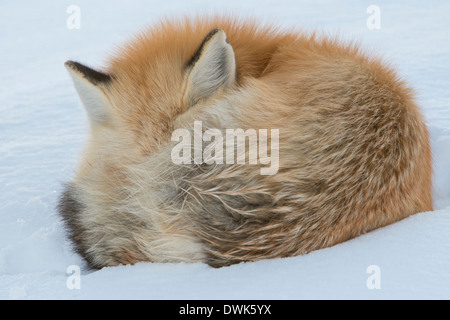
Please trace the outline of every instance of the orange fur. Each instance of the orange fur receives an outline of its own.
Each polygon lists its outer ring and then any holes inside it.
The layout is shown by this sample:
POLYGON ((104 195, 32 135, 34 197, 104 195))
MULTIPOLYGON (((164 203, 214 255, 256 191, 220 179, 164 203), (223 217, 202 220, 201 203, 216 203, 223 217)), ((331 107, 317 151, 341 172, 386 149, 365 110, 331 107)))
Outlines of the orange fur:
POLYGON ((60 204, 60 212, 79 229, 72 230, 74 241, 91 265, 97 267, 142 261, 203 261, 215 266, 262 259, 297 255, 333 245, 422 211, 432 210, 431 187, 431 156, 427 129, 409 87, 381 60, 366 55, 355 45, 344 44, 334 39, 281 30, 270 26, 259 27, 256 21, 216 16, 175 21, 166 20, 136 36, 112 56, 104 71, 112 76, 112 83, 101 87, 110 104, 111 121, 101 125, 93 124, 91 139, 72 187, 60 204), (280 169, 274 176, 260 176, 258 166, 239 165, 179 167, 170 162, 171 132, 190 123, 198 118, 211 128, 276 128, 280 130, 280 169), (236 84, 189 108, 183 100, 186 79, 185 67, 208 33, 215 28, 223 30, 235 54, 237 75, 236 84), (68 209, 68 203, 77 203, 77 209, 68 209))

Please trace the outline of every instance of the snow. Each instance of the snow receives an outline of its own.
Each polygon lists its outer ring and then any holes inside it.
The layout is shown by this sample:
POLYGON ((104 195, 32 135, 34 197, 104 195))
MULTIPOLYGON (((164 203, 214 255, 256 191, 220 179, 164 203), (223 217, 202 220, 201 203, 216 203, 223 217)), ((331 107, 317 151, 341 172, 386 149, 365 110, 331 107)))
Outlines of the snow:
POLYGON ((450 21, 447 16, 450 4, 442 1, 409 1, 408 5, 381 1, 263 1, 142 1, 88 1, 32 0, 19 2, 0 1, 0 299, 450 299, 450 21), (240 264, 215 270, 204 264, 170 264, 142 263, 132 266, 122 266, 94 271, 86 270, 80 257, 73 253, 55 208, 63 183, 71 179, 82 147, 87 136, 88 122, 63 64, 69 58, 94 66, 100 65, 115 46, 143 27, 163 17, 205 12, 232 12, 256 16, 267 22, 274 21, 286 26, 297 26, 307 30, 319 29, 329 34, 338 34, 347 39, 357 39, 368 51, 384 55, 417 90, 417 96, 431 134, 434 163, 434 197, 435 211, 422 213, 338 245, 297 257, 240 264), (65 23, 70 14, 65 10, 71 5, 79 6, 81 15, 80 29, 68 29, 65 23), (371 4, 380 7, 381 29, 368 29, 366 22, 370 15, 366 11, 371 4), (76 267, 81 266, 81 275, 77 278, 76 267))

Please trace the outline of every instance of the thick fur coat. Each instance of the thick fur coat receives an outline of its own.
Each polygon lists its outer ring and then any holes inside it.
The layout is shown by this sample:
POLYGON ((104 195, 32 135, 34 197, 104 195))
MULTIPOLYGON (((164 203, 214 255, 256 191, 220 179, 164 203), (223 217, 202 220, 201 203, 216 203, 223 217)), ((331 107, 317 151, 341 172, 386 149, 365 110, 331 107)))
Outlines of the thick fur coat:
POLYGON ((77 251, 94 268, 147 261, 158 262, 201 261, 216 267, 247 261, 298 255, 337 244, 422 211, 432 210, 431 185, 431 159, 428 132, 411 90, 390 67, 377 58, 365 54, 354 44, 346 44, 331 38, 259 25, 255 21, 218 16, 164 21, 136 36, 114 53, 101 72, 69 60, 66 65, 90 119, 91 135, 73 181, 67 184, 58 207, 77 251), (172 139, 173 130, 181 128, 193 131, 194 121, 201 121, 204 129, 213 128, 222 131, 232 128, 279 130, 279 164, 275 174, 261 175, 262 164, 175 164, 170 155, 176 143, 172 139))

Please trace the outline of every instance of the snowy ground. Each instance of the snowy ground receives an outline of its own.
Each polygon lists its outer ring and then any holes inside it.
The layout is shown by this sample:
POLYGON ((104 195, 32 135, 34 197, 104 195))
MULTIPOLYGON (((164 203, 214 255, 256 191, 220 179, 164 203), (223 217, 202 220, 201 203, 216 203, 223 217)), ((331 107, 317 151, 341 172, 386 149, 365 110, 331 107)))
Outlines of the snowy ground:
POLYGON ((402 5, 384 1, 272 1, 268 0, 184 1, 92 1, 91 0, 29 1, 0 1, 0 299, 302 299, 450 299, 450 31, 450 3, 445 1, 409 1, 402 5), (342 34, 345 38, 360 40, 370 51, 383 54, 417 90, 418 98, 431 133, 435 172, 434 181, 435 211, 420 214, 339 245, 303 256, 242 264, 216 270, 202 264, 161 264, 143 263, 91 272, 83 269, 78 283, 74 273, 66 273, 70 265, 83 266, 81 259, 71 251, 55 209, 62 183, 70 179, 87 132, 86 117, 63 65, 65 60, 74 59, 94 66, 102 63, 108 52, 142 27, 168 15, 175 16, 192 13, 219 11, 245 13, 289 26, 301 26, 308 30, 318 28, 332 34, 342 34), (381 29, 370 30, 365 23, 370 16, 366 11, 371 4, 380 7, 381 29), (66 10, 71 5, 77 5, 81 11, 80 29, 67 29, 66 22, 69 16, 66 10), (69 289, 79 283, 80 288, 69 289))

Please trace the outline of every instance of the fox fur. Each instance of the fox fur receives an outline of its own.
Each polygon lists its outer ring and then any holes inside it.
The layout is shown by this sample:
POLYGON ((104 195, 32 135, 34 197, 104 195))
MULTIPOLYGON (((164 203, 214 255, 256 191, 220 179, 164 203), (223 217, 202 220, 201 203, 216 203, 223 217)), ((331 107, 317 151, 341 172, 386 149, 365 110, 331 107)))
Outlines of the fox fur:
POLYGON ((69 60, 66 65, 88 114, 91 126, 90 137, 73 181, 67 184, 60 200, 59 210, 77 252, 94 268, 147 261, 156 262, 202 262, 219 267, 247 261, 294 256, 329 247, 422 211, 432 210, 431 183, 431 157, 428 132, 410 87, 382 60, 364 53, 357 45, 345 43, 337 39, 264 25, 250 19, 214 16, 165 20, 137 35, 111 55, 106 66, 100 71, 69 60), (206 128, 279 129, 279 171, 273 175, 261 175, 259 165, 237 164, 210 165, 206 164, 176 165, 171 160, 171 133, 178 128, 192 129, 193 120, 200 120, 206 128))

